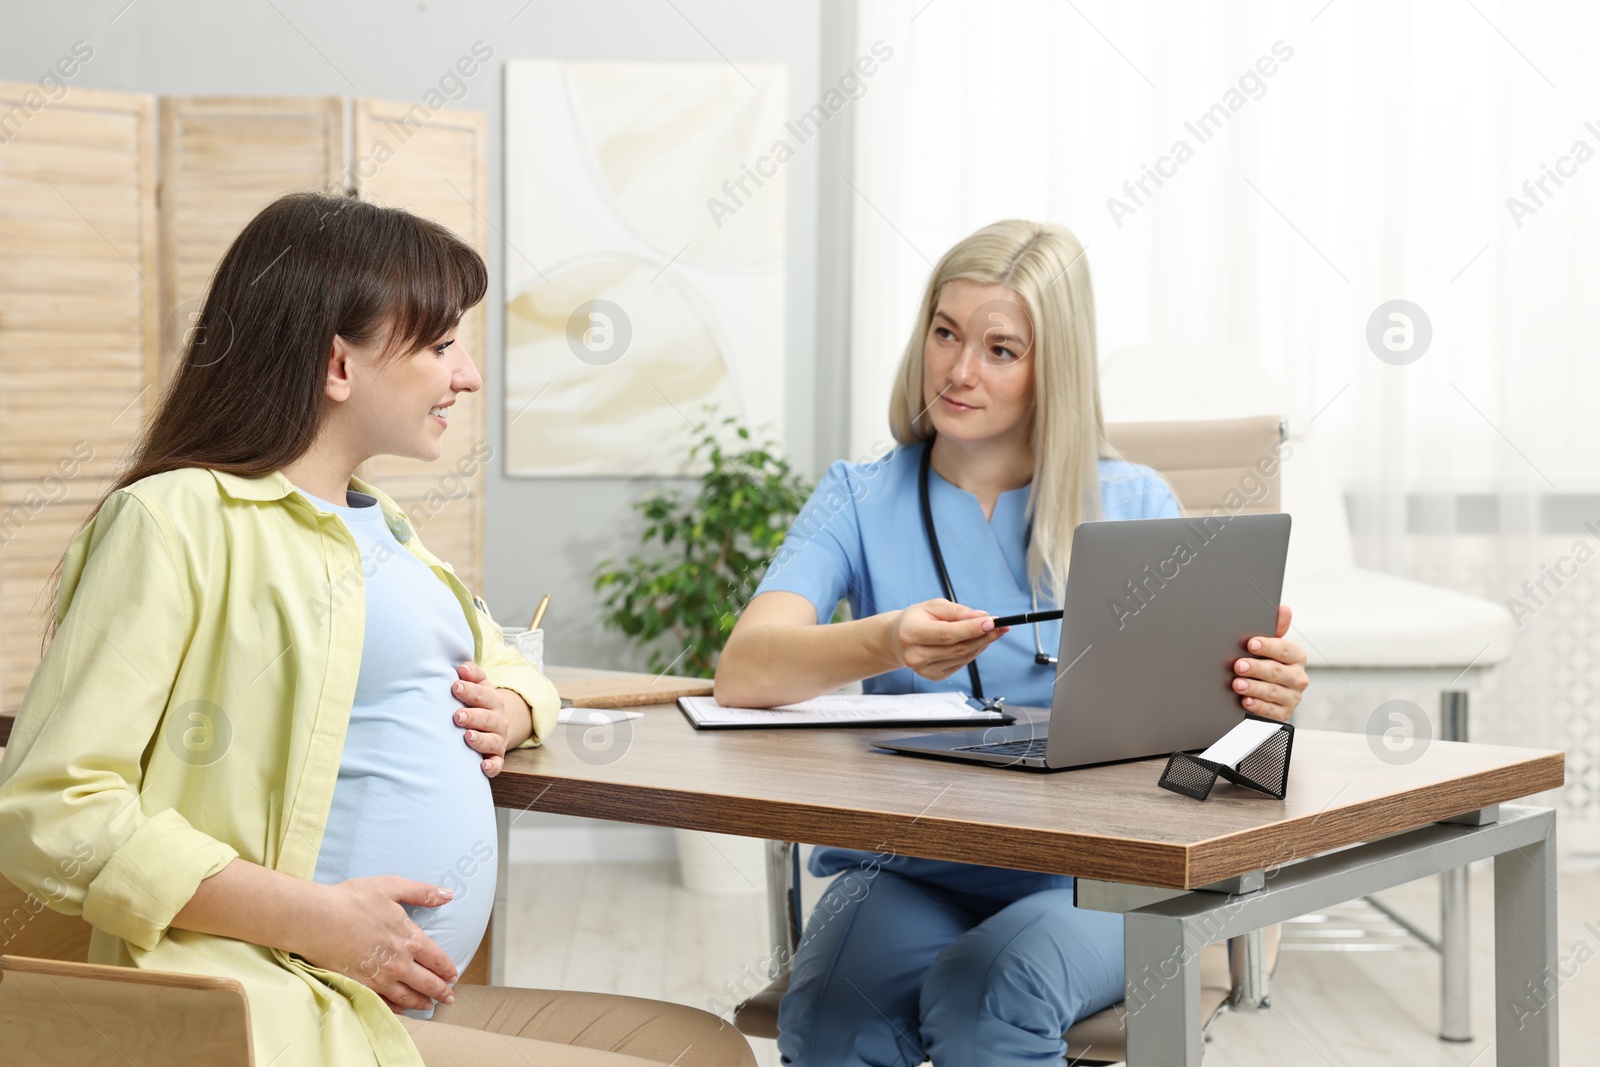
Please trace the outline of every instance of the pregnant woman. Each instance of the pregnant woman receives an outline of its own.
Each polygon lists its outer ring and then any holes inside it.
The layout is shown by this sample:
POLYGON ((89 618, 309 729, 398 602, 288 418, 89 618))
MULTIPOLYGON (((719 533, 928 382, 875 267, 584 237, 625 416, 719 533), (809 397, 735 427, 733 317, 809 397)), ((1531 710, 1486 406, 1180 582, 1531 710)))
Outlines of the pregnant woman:
POLYGON ((308 192, 276 200, 244 228, 219 265, 182 359, 129 466, 71 542, 62 561, 43 659, 22 703, 0 770, 0 875, 93 927, 90 962, 238 978, 248 995, 257 1064, 453 1067, 458 1064, 754 1064, 746 1042, 710 1014, 626 997, 453 985, 482 942, 495 891, 497 839, 490 783, 509 749, 537 745, 554 729, 559 701, 552 686, 517 654, 449 566, 430 553, 393 499, 352 475, 372 455, 439 459, 451 404, 483 383, 455 334, 462 313, 483 299, 487 277, 481 257, 435 222, 354 199, 308 192))

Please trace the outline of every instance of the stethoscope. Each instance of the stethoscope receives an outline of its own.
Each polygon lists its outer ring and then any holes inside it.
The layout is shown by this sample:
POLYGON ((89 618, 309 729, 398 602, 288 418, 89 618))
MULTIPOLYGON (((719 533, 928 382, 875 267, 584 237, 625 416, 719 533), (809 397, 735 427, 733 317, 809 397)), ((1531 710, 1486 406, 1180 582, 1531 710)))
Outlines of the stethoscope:
MULTIPOLYGON (((919 476, 919 494, 923 523, 936 570, 942 583, 946 599, 959 604, 940 548, 932 513, 929 490, 932 444, 931 440, 925 444, 920 461, 919 476)), ((998 710, 1005 697, 985 698, 979 670, 975 659, 967 664, 972 696, 988 710, 998 710)), ((1059 659, 1044 652, 1038 629, 1038 624, 1034 622, 1035 663, 1042 666, 1055 666, 1059 659)), ((1038 613, 1037 590, 1031 590, 1032 613, 1038 613)), ((1024 545, 1031 543, 1031 526, 1024 545)))

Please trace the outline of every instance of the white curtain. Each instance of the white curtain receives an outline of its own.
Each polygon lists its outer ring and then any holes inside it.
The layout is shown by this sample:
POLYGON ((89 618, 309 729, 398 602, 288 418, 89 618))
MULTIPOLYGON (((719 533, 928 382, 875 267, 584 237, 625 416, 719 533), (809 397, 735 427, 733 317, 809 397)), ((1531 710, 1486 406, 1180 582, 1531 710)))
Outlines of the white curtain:
MULTIPOLYGON (((1314 425, 1352 506, 1359 562, 1504 600, 1581 537, 1574 515, 1600 520, 1600 30, 1598 5, 1459 0, 1309 0, 1305 3, 913 0, 861 0, 858 49, 883 40, 894 53, 867 82, 856 109, 851 454, 866 455, 886 436, 889 383, 932 264, 955 240, 1000 217, 1040 218, 1068 225, 1086 245, 1095 284, 1102 360, 1126 346, 1184 341, 1245 347, 1314 425), (1369 317, 1392 299, 1413 301, 1432 324, 1429 349, 1406 366, 1381 361, 1366 342, 1369 317)), ((1513 690, 1500 683, 1495 700, 1507 716, 1540 699, 1553 707, 1534 739, 1555 744, 1592 720, 1600 673, 1592 652, 1568 649, 1553 663, 1556 629, 1596 634, 1596 576, 1582 573, 1520 635, 1513 690)), ((1568 771, 1583 781, 1583 807, 1600 808, 1600 771, 1588 733, 1568 771)))

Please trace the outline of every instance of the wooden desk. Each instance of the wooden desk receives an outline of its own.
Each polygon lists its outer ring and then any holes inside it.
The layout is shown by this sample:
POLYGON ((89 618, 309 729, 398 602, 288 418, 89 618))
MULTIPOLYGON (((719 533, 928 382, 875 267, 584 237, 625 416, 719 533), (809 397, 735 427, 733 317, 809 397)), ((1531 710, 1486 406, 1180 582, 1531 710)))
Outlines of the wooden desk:
MULTIPOLYGON (((1546 809, 1494 809, 1497 805, 1563 784, 1562 753, 1438 741, 1409 765, 1380 760, 1364 736, 1297 730, 1288 798, 1280 802, 1222 786, 1203 804, 1156 788, 1160 760, 1045 775, 910 758, 871 749, 869 742, 908 730, 694 731, 672 704, 644 706, 645 717, 606 727, 563 726, 543 748, 514 751, 492 784, 503 832, 519 808, 1078 875, 1079 906, 1124 912, 1130 1064, 1199 1064, 1197 947, 1325 906, 1491 856, 1495 859, 1497 1058, 1503 1066, 1556 1063, 1556 911, 1553 813, 1546 809)), ((504 960, 503 921, 494 927, 495 957, 504 960)), ((10 736, 11 716, 0 714, 0 746, 10 736)))
POLYGON ((1365 841, 1559 786, 1563 781, 1563 753, 1436 741, 1418 761, 1398 767, 1378 759, 1364 735, 1297 730, 1288 796, 1284 802, 1222 786, 1203 804, 1156 787, 1163 762, 1148 761, 1057 773, 1015 771, 897 755, 870 748, 870 741, 926 731, 904 728, 695 731, 671 705, 644 707, 645 716, 613 727, 566 727, 543 748, 512 752, 492 786, 499 806, 873 850, 1182 889, 1194 888, 1307 855, 1365 841))
POLYGON ((1502 1064, 1555 1064, 1554 1001, 1530 1020, 1515 1012, 1529 980, 1539 989, 1555 966, 1554 815, 1547 809, 1515 809, 1502 818, 1495 806, 1563 784, 1564 756, 1557 752, 1435 741, 1414 763, 1395 765, 1379 757, 1365 735, 1297 730, 1287 799, 1283 802, 1220 785, 1209 801, 1197 802, 1157 788, 1162 760, 1045 774, 907 757, 872 749, 870 741, 919 731, 902 729, 695 731, 673 705, 654 705, 641 718, 607 727, 567 726, 543 748, 513 752, 492 784, 496 802, 510 814, 527 809, 1077 875, 1081 906, 1124 912, 1130 993, 1129 1064, 1199 1064, 1198 968, 1190 965, 1199 946, 1306 911, 1396 884, 1481 858, 1496 857, 1498 1055, 1502 1064), (1162 972, 1159 995, 1132 983, 1154 968, 1162 972))

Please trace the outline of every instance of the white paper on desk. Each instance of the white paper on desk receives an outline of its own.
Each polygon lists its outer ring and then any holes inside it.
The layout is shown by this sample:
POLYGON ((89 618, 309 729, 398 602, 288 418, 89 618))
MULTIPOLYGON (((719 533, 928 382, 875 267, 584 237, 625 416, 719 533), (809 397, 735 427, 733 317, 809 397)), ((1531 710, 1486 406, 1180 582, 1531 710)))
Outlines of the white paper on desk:
POLYGON ((884 695, 864 694, 831 694, 796 703, 765 709, 726 707, 718 704, 713 697, 681 697, 680 701, 693 715, 697 723, 704 726, 749 725, 793 726, 867 722, 927 721, 943 719, 961 721, 983 716, 983 712, 973 708, 963 694, 951 692, 884 695))
POLYGON ((560 710, 558 722, 564 724, 589 725, 601 725, 620 722, 625 720, 643 717, 643 713, 616 709, 567 707, 560 710))
POLYGON ((1237 765, 1280 729, 1280 724, 1253 719, 1244 719, 1198 757, 1237 770, 1237 765))

